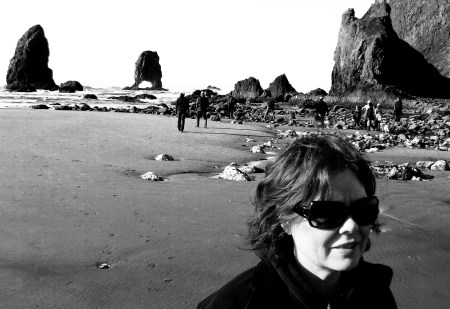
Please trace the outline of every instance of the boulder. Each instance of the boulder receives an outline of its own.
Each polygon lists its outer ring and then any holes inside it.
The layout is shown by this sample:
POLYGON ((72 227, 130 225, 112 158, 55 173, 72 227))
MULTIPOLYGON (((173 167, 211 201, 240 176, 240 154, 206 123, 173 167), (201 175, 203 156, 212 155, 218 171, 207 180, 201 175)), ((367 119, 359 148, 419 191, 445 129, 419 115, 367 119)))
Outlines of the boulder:
POLYGON ((247 79, 239 81, 235 84, 235 87, 233 93, 233 97, 238 98, 253 99, 259 97, 263 92, 263 90, 260 84, 259 80, 253 77, 252 77, 247 78, 247 79))
POLYGON ((59 92, 64 93, 73 93, 76 91, 83 91, 83 86, 77 81, 68 81, 66 82, 61 84, 60 87, 59 92))
POLYGON ((252 180, 248 175, 237 168, 235 166, 229 165, 230 166, 226 166, 224 170, 218 177, 222 179, 230 180, 235 181, 250 181, 252 180))
POLYGON ((160 161, 174 161, 173 157, 167 154, 160 154, 155 157, 155 160, 160 161))
POLYGON ((164 181, 164 178, 160 176, 153 172, 148 172, 142 175, 141 176, 142 179, 150 181, 164 181))
POLYGON ((283 74, 279 76, 271 83, 270 84, 268 90, 269 90, 271 95, 273 98, 277 98, 282 97, 282 101, 283 100, 286 93, 291 93, 296 91, 289 82, 285 74, 283 74))
POLYGON ((391 7, 383 0, 377 0, 361 19, 356 18, 354 10, 349 8, 343 15, 337 45, 334 56, 335 63, 332 74, 332 86, 329 94, 341 96, 353 93, 373 94, 380 92, 396 95, 412 95, 426 97, 450 97, 450 80, 440 75, 436 68, 427 62, 423 56, 406 42, 399 38, 393 28, 390 15, 391 7))
POLYGON ((446 171, 450 170, 448 163, 446 160, 438 160, 432 165, 431 165, 430 169, 434 171, 446 171))
POLYGON ((21 91, 25 88, 29 90, 34 88, 35 89, 56 90, 59 88, 55 83, 53 79, 53 71, 48 67, 49 53, 49 47, 48 42, 45 36, 43 28, 39 25, 35 25, 28 30, 18 41, 14 55, 10 62, 7 73, 7 88, 11 91, 21 91), (26 85, 26 87, 19 87, 22 86, 26 85))
POLYGON ((94 99, 94 100, 98 99, 96 95, 94 94, 87 94, 82 98, 87 99, 94 99))
POLYGON ((128 89, 139 89, 139 85, 144 81, 150 82, 152 85, 151 90, 166 90, 162 88, 162 75, 161 66, 159 62, 159 57, 157 52, 149 51, 145 51, 141 53, 141 54, 135 64, 135 83, 130 87, 125 88, 128 89))

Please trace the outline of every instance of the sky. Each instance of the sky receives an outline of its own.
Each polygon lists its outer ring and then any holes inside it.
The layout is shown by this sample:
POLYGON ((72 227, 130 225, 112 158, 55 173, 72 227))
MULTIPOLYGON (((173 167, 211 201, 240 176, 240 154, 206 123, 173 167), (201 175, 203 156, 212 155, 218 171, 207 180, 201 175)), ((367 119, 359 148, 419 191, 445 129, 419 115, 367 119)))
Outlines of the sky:
POLYGON ((342 14, 349 8, 354 8, 358 19, 365 14, 375 0, 147 0, 80 0, 76 1, 56 0, 23 0, 19 1, 3 1, 0 10, 0 65, 1 85, 5 85, 7 70, 19 39, 28 29, 37 24, 43 27, 50 49, 49 66, 53 71, 53 78, 58 85, 69 80, 79 81, 83 86, 100 87, 120 87, 131 86, 134 82, 135 63, 142 52, 148 50, 157 52, 160 58, 163 87, 173 91, 186 91, 214 86, 225 92, 233 91, 235 83, 249 77, 256 77, 264 90, 278 75, 285 74, 293 87, 301 93, 320 88, 328 92, 331 86, 331 74, 334 63, 333 57, 337 42, 342 14))

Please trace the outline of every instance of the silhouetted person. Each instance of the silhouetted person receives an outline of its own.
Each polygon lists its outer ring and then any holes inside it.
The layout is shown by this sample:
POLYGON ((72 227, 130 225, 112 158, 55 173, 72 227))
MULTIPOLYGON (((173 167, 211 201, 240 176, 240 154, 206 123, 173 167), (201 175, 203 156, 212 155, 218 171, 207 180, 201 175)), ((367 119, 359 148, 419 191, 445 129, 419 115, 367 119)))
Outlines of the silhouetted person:
POLYGON ((382 110, 380 104, 381 103, 378 103, 376 108, 375 109, 374 129, 378 131, 381 131, 382 112, 382 110))
POLYGON ((375 115, 373 105, 370 101, 369 106, 366 110, 365 115, 365 120, 367 131, 370 131, 370 129, 373 123, 374 118, 375 120, 375 115))
POLYGON ((268 113, 271 112, 272 112, 272 116, 274 121, 275 119, 275 100, 273 98, 266 102, 267 107, 265 112, 264 115, 264 120, 265 120, 268 113))
POLYGON ((207 118, 206 114, 209 106, 209 101, 207 97, 205 96, 205 92, 201 92, 201 94, 199 98, 198 98, 196 102, 197 118, 197 123, 196 127, 199 127, 201 116, 205 120, 205 124, 204 127, 207 128, 207 118))
POLYGON ((400 121, 400 120, 402 113, 402 101, 400 97, 399 96, 394 104, 394 109, 395 121, 400 121))
POLYGON ((353 119, 355 123, 355 128, 360 129, 360 124, 361 120, 362 112, 361 106, 356 106, 354 111, 353 112, 353 119))
POLYGON ((318 101, 316 102, 314 106, 315 110, 315 119, 317 123, 320 123, 320 127, 323 128, 325 127, 324 123, 325 119, 325 115, 328 114, 328 106, 324 100, 323 101, 323 97, 320 97, 318 101))
POLYGON ((178 131, 182 132, 184 131, 185 119, 187 112, 188 114, 189 108, 189 102, 185 97, 184 93, 181 93, 179 98, 177 99, 176 104, 176 112, 178 119, 177 125, 178 131))
POLYGON ((235 100, 231 94, 229 94, 227 101, 227 107, 228 115, 230 119, 234 117, 233 112, 234 114, 235 100))

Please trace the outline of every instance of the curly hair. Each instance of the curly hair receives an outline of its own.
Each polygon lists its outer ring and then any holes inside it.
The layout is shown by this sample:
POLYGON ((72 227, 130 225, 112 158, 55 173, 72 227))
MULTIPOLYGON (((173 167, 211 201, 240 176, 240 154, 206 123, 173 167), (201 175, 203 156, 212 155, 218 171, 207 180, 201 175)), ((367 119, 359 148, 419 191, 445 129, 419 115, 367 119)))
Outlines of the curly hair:
MULTIPOLYGON (((265 178, 258 184, 253 202, 254 206, 254 215, 248 222, 249 233, 248 238, 252 249, 256 251, 263 249, 267 257, 277 262, 287 253, 293 252, 293 241, 291 236, 285 233, 280 224, 293 217, 293 207, 298 204, 307 205, 316 198, 324 199, 331 190, 330 183, 330 177, 346 169, 353 171, 364 187, 367 196, 374 196, 376 189, 376 181, 369 161, 351 144, 342 138, 334 135, 325 134, 307 136, 296 139, 272 162, 267 166, 265 178)), ((374 232, 380 232, 378 220, 371 227, 374 232)), ((371 247, 369 242, 366 251, 371 247)))

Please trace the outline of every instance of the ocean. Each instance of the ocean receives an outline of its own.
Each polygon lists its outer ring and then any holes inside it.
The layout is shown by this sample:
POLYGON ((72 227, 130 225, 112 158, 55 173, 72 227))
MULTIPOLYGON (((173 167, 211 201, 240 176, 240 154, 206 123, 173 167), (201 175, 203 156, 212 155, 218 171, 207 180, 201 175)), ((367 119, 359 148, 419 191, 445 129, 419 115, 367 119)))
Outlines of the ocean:
MULTIPOLYGON (((30 108, 31 105, 44 104, 50 107, 60 105, 69 105, 73 106, 85 103, 92 107, 123 108, 135 106, 138 108, 144 108, 148 106, 157 105, 161 103, 167 104, 177 99, 181 92, 177 91, 164 91, 142 90, 123 90, 117 87, 105 88, 98 88, 84 87, 84 91, 78 91, 74 93, 61 93, 57 91, 38 90, 37 92, 10 92, 3 87, 0 90, 0 108, 30 108), (153 94, 157 99, 144 99, 137 103, 126 102, 119 100, 108 98, 115 96, 129 96, 133 97, 142 94, 153 94), (93 94, 97 96, 98 100, 86 99, 82 98, 87 94, 93 94)), ((182 91, 187 94, 191 94, 194 90, 182 91)))

